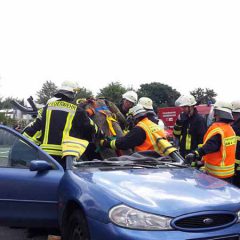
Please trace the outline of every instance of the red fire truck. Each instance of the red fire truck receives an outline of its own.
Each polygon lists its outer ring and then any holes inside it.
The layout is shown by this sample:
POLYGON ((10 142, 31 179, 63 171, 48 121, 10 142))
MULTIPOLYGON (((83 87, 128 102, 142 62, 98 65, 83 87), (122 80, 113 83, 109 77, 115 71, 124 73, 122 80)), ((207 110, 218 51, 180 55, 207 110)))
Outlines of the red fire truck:
MULTIPOLYGON (((177 119, 178 115, 182 112, 181 107, 166 107, 162 108, 158 108, 158 118, 160 118, 164 123, 166 128, 166 132, 167 132, 170 138, 172 138, 172 134, 173 128, 177 119)), ((211 109, 211 105, 201 104, 203 105, 197 105, 196 107, 198 111, 199 114, 203 116, 206 120, 206 122, 211 109)))

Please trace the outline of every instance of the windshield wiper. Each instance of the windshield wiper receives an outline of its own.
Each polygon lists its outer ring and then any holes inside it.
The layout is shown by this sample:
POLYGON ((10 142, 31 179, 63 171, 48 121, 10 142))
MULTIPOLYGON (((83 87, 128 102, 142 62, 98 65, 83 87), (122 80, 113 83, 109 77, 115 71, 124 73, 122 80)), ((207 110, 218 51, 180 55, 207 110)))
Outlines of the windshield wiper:
POLYGON ((90 161, 74 162, 75 167, 76 166, 85 166, 85 165, 89 166, 94 165, 94 167, 101 166, 117 166, 121 167, 130 166, 146 168, 156 168, 156 166, 149 165, 149 163, 147 164, 140 164, 136 162, 132 161, 127 161, 129 160, 123 161, 118 161, 100 160, 92 160, 94 161, 90 161))
POLYGON ((74 166, 78 167, 79 166, 88 166, 101 167, 105 166, 118 167, 132 167, 151 168, 158 168, 162 166, 168 166, 181 167, 186 168, 187 166, 179 164, 180 163, 175 163, 163 161, 157 159, 141 158, 143 159, 131 160, 127 160, 117 161, 114 159, 113 161, 109 160, 94 160, 90 161, 74 162, 74 166))

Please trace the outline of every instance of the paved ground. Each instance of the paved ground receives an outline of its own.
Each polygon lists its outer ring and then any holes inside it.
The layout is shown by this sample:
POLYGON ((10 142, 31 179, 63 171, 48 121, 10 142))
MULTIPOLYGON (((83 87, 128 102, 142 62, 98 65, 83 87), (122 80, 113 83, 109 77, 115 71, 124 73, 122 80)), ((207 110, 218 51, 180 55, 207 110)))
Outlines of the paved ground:
POLYGON ((39 232, 35 237, 28 237, 28 231, 25 229, 11 228, 5 227, 1 227, 0 225, 0 239, 9 240, 47 240, 47 233, 44 233, 44 231, 39 232))

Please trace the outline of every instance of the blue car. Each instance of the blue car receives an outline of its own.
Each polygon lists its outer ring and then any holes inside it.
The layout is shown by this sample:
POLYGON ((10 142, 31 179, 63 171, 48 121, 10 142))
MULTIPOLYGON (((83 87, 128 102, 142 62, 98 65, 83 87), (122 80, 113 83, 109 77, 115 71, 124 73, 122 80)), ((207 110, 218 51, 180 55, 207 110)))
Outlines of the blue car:
POLYGON ((104 161, 95 160, 76 163, 72 157, 67 158, 67 167, 65 171, 55 160, 20 134, 11 129, 0 125, 0 225, 26 227, 60 228, 64 240, 161 240, 205 239, 238 240, 240 235, 240 190, 224 181, 212 177, 174 161, 166 157, 160 157, 152 152, 136 153, 130 156, 124 156, 117 158, 110 158, 104 161))

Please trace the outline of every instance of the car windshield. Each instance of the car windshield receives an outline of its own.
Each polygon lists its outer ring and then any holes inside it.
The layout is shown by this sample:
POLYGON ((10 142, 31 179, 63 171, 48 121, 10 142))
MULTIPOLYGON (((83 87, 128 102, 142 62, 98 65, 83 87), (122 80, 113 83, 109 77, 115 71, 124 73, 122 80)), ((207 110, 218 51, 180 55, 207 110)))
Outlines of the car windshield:
POLYGON ((78 168, 78 169, 82 168, 86 169, 87 168, 97 168, 101 170, 109 169, 117 169, 138 168, 157 168, 182 167, 180 168, 186 167, 186 166, 180 163, 175 162, 171 157, 162 157, 155 153, 150 151, 148 152, 135 153, 129 156, 125 155, 126 156, 114 157, 103 160, 95 159, 91 161, 73 161, 72 164, 73 168, 78 168))

